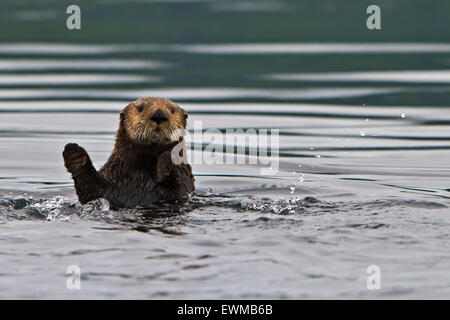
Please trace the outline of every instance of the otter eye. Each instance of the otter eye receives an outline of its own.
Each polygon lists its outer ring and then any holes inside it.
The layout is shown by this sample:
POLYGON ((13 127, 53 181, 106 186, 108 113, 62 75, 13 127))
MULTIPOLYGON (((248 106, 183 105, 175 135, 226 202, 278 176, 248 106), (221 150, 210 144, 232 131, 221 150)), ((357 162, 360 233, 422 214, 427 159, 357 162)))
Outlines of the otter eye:
POLYGON ((171 113, 174 113, 175 112, 175 108, 176 107, 172 106, 170 108, 171 113))
POLYGON ((144 107, 141 105, 137 107, 137 110, 140 112, 142 112, 144 107))

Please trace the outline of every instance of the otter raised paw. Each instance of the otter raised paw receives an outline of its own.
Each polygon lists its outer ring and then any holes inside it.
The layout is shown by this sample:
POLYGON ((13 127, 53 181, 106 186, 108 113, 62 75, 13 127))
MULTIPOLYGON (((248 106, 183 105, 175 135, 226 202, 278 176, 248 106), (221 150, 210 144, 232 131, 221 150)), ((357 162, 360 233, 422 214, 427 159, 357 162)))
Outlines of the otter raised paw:
POLYGON ((76 191, 78 197, 81 203, 83 204, 101 197, 109 187, 108 181, 99 174, 95 169, 85 149, 74 143, 70 143, 65 146, 63 153, 64 162, 67 169, 70 172, 75 183, 76 191))
POLYGON ((186 127, 187 115, 184 110, 174 103, 167 99, 157 98, 143 98, 135 101, 124 108, 120 114, 120 122, 116 137, 114 150, 105 165, 98 172, 94 167, 85 149, 73 143, 66 145, 63 155, 66 168, 72 174, 77 194, 81 203, 85 203, 100 198, 105 198, 110 202, 113 208, 128 207, 145 207, 159 201, 173 201, 183 198, 194 191, 194 180, 190 165, 184 161, 179 164, 173 164, 171 157, 172 148, 183 142, 183 131, 186 127))
POLYGON ((82 172, 85 168, 92 164, 88 155, 84 148, 80 147, 78 144, 70 143, 65 146, 63 153, 64 162, 67 169, 72 175, 72 176, 76 176, 82 172))
POLYGON ((156 176, 157 182, 160 182, 168 178, 172 171, 174 167, 174 165, 171 159, 171 153, 170 151, 166 151, 160 155, 157 162, 156 171, 156 176))

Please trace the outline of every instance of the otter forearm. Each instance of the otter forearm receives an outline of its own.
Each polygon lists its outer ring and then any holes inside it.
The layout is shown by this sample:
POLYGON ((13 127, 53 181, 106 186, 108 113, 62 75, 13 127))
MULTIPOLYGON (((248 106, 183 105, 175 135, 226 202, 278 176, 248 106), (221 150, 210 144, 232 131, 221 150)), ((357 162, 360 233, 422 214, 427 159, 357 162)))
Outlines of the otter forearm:
POLYGON ((87 168, 77 175, 72 177, 74 181, 77 195, 79 199, 80 203, 84 204, 88 202, 96 199, 101 198, 106 194, 110 187, 110 183, 102 176, 97 172, 93 166, 89 167, 91 168, 87 168))
POLYGON ((94 167, 90 158, 85 149, 76 144, 72 143, 66 145, 63 154, 65 165, 68 171, 70 172, 75 183, 76 191, 79 201, 83 204, 101 197, 106 193, 110 185, 108 181, 102 176, 97 171, 94 167))
POLYGON ((195 181, 190 165, 185 164, 181 164, 179 165, 173 165, 171 175, 174 179, 180 190, 180 193, 185 194, 191 193, 195 190, 194 181, 195 181))
POLYGON ((158 159, 156 169, 156 180, 157 182, 161 182, 165 180, 171 175, 173 171, 176 166, 172 161, 171 159, 171 155, 170 151, 165 151, 167 152, 162 153, 158 159))

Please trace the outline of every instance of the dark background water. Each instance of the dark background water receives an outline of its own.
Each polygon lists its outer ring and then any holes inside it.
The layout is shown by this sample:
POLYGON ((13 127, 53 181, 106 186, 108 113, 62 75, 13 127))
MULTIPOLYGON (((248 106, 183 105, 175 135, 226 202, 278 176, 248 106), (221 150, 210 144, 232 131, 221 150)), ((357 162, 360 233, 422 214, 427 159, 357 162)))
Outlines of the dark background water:
MULTIPOLYGON (((0 108, 0 298, 240 298, 448 298, 450 285, 448 228, 450 133, 450 55, 448 1, 380 1, 382 30, 366 29, 368 1, 79 1, 82 13, 82 30, 69 31, 66 27, 68 1, 35 1, 4 1, 0 2, 0 108), (280 129, 280 168, 275 176, 261 176, 258 166, 193 164, 199 192, 179 213, 167 208, 148 212, 131 211, 111 212, 102 201, 83 207, 77 204, 70 178, 62 166, 61 151, 67 142, 77 142, 87 148, 98 169, 105 161, 112 149, 119 111, 130 101, 143 96, 163 96, 174 100, 190 113, 190 129, 195 121, 202 121, 203 128, 280 129), (82 291, 66 289, 66 267, 75 264, 82 268, 82 291), (366 267, 378 264, 382 273, 382 290, 368 290, 366 267)), ((200 145, 194 138, 189 145, 200 145)))
MULTIPOLYGON (((0 5, 1 13, 0 28, 7 31, 0 34, 0 41, 4 43, 28 43, 117 44, 170 44, 174 45, 217 44, 242 44, 269 43, 273 45, 287 43, 393 43, 398 45, 404 43, 448 43, 448 37, 450 4, 445 1, 417 1, 399 0, 382 2, 382 30, 370 30, 366 28, 366 9, 371 1, 272 1, 78 1, 82 11, 82 30, 71 31, 65 27, 66 9, 70 1, 44 1, 39 2, 27 1, 3 1, 0 5)), ((175 64, 174 68, 157 70, 133 70, 133 74, 157 76, 162 77, 162 81, 155 83, 99 85, 95 88, 140 88, 177 87, 214 88, 218 87, 263 88, 302 88, 341 87, 343 83, 330 81, 316 83, 261 80, 260 76, 275 73, 293 73, 367 71, 438 70, 449 69, 448 48, 442 52, 432 50, 425 55, 405 50, 402 55, 390 52, 359 54, 336 54, 332 51, 319 54, 287 54, 282 48, 277 54, 227 54, 219 50, 214 54, 193 54, 174 49, 163 48, 132 51, 113 52, 106 54, 108 58, 161 59, 175 64)), ((324 97, 316 99, 323 102, 377 105, 420 105, 447 106, 448 88, 442 82, 430 83, 417 82, 401 84, 415 90, 364 97, 324 97)), ((29 57, 29 50, 10 53, 14 58, 29 57)), ((69 53, 63 54, 66 59, 81 59, 84 55, 69 53)), ((367 81, 353 81, 351 87, 367 87, 367 81)), ((380 87, 393 85, 388 80, 376 82, 380 87)), ((34 53, 33 58, 43 58, 48 55, 38 52, 34 53)), ((91 86, 80 83, 72 87, 86 88, 91 86)), ((117 73, 117 70, 102 70, 107 73, 117 73)), ((279 95, 272 100, 284 100, 279 95)), ((95 54, 90 58, 103 58, 95 54)), ((74 72, 83 72, 78 67, 74 72)), ((257 96, 251 100, 262 100, 257 96)), ((34 82, 33 87, 40 86, 34 82)))

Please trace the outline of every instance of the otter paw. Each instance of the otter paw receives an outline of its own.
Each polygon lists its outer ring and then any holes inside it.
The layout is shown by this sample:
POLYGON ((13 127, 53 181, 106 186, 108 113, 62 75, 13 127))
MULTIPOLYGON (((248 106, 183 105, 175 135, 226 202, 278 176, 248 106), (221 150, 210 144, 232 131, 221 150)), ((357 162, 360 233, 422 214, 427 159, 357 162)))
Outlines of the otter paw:
POLYGON ((85 149, 74 143, 70 143, 65 146, 63 153, 64 162, 67 169, 70 173, 74 175, 78 174, 81 170, 89 161, 89 157, 85 149))
POLYGON ((165 152, 161 154, 158 160, 157 165, 157 171, 156 178, 158 182, 160 182, 168 177, 170 174, 174 165, 171 158, 171 152, 169 151, 165 151, 165 152))

